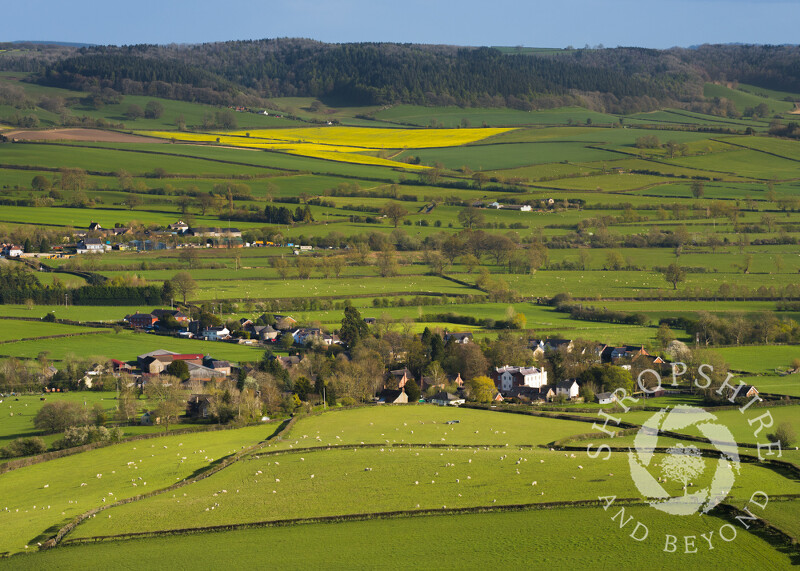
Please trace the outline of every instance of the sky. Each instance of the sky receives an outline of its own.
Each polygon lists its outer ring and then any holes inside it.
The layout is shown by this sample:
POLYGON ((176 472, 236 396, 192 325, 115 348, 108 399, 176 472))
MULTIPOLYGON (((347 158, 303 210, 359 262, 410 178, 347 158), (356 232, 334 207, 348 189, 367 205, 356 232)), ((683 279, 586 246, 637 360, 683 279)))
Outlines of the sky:
POLYGON ((479 46, 578 47, 603 45, 607 47, 630 46, 657 48, 731 42, 771 44, 799 43, 800 0, 381 0, 238 0, 230 3, 217 0, 140 0, 136 2, 118 2, 114 0, 3 0, 0 41, 39 40, 121 45, 143 43, 191 43, 285 37, 301 37, 327 42, 394 42, 479 46))

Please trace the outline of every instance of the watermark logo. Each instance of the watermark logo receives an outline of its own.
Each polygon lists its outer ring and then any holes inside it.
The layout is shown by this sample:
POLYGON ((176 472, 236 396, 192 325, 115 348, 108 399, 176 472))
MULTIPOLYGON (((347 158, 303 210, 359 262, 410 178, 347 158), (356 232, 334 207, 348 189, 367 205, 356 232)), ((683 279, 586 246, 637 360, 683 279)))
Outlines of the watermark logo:
POLYGON ((688 406, 678 406, 668 411, 661 410, 649 418, 638 432, 634 440, 634 448, 628 452, 629 465, 633 481, 640 493, 650 499, 649 504, 660 511, 674 515, 690 515, 698 512, 707 513, 726 498, 731 489, 739 469, 739 459, 738 450, 733 436, 727 427, 716 422, 716 416, 702 409, 688 406), (718 453, 715 470, 711 483, 704 488, 694 491, 694 480, 703 474, 707 468, 706 458, 696 446, 679 443, 660 455, 660 462, 656 462, 659 438, 662 433, 684 430, 693 426, 707 439, 718 453), (668 492, 666 486, 674 488, 681 486, 677 495, 668 492), (661 476, 656 477, 653 473, 658 473, 659 468, 661 476))
MULTIPOLYGON (((739 448, 729 428, 721 423, 716 415, 703 408, 681 405, 669 409, 664 408, 651 415, 637 430, 632 447, 626 451, 632 481, 646 504, 669 516, 703 517, 726 499, 741 468, 739 448)), ((733 376, 730 372, 718 388, 711 389, 712 380, 706 373, 713 372, 713 366, 704 364, 699 366, 692 385, 702 391, 712 391, 728 400, 741 415, 753 413, 753 418, 746 418, 747 425, 753 428, 753 436, 759 441, 766 429, 772 427, 774 420, 769 409, 749 410, 762 399, 741 381, 735 387, 731 382, 733 376)), ((658 548, 667 553, 697 553, 699 545, 711 551, 718 540, 728 544, 737 537, 737 528, 733 523, 724 523, 716 530, 708 529, 708 523, 699 524, 689 521, 680 525, 679 529, 691 530, 696 527, 700 533, 679 535, 666 532, 658 548)), ((625 416, 640 399, 628 394, 625 389, 619 388, 612 393, 613 413, 601 409, 592 428, 607 435, 609 443, 589 443, 586 450, 588 458, 609 461, 614 454, 612 445, 625 416)), ((622 505, 615 507, 616 513, 610 518, 636 542, 652 541, 647 523, 636 520, 622 505)), ((758 490, 752 493, 746 505, 734 512, 733 520, 747 530, 758 518, 750 511, 753 506, 765 511, 770 498, 765 492, 758 490)), ((781 441, 770 442, 767 434, 767 442, 758 441, 752 446, 755 456, 748 454, 751 461, 765 462, 770 456, 781 458, 781 441)), ((648 369, 638 375, 637 384, 642 395, 652 395, 662 389, 662 378, 656 370, 648 369), (646 387, 642 378, 650 374, 657 382, 646 387)), ((689 370, 684 363, 673 363, 672 368, 672 388, 678 388, 678 378, 689 370)), ((617 501, 616 495, 598 496, 607 513, 617 501)))

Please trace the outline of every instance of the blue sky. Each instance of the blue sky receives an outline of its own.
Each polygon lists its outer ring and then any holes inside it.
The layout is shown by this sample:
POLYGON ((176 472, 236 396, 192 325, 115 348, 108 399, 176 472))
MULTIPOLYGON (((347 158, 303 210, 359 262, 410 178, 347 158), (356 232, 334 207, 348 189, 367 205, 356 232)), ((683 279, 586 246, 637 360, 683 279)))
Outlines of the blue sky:
POLYGON ((599 44, 663 48, 704 43, 743 42, 747 43, 800 43, 797 25, 800 20, 800 0, 400 0, 242 0, 227 2, 216 0, 141 0, 133 3, 113 0, 26 0, 4 2, 0 40, 51 40, 108 44, 162 43, 195 43, 228 40, 285 37, 305 37, 327 42, 377 41, 469 45, 519 45, 539 47, 593 46, 599 44))

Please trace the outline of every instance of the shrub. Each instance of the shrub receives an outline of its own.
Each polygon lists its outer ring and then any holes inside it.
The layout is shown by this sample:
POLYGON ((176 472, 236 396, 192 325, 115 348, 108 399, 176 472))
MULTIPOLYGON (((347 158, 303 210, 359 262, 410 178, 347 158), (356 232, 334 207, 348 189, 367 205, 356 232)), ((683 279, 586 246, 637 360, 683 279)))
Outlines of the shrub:
POLYGON ((781 449, 786 449, 793 445, 796 440, 796 434, 794 429, 789 422, 782 422, 777 428, 774 434, 767 435, 771 442, 780 442, 781 449))
POLYGON ((68 428, 61 439, 55 442, 52 446, 56 449, 70 448, 87 444, 98 442, 116 442, 121 440, 122 431, 118 428, 114 428, 110 430, 102 426, 82 426, 68 428))
POLYGON ((15 440, 8 445, 0 450, 0 457, 5 458, 11 458, 23 456, 29 456, 43 453, 47 447, 43 440, 38 437, 33 437, 29 438, 20 438, 15 440))

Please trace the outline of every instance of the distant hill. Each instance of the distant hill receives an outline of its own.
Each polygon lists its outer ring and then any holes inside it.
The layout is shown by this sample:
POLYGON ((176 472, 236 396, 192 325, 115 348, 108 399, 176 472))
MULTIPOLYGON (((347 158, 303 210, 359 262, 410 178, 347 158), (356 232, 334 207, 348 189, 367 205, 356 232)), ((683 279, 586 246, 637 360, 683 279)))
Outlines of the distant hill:
POLYGON ((17 40, 10 43, 16 44, 20 44, 49 45, 71 47, 81 48, 86 47, 91 47, 99 45, 97 44, 84 43, 72 42, 50 41, 36 40, 17 40))
POLYGON ((30 44, 31 49, 0 53, 0 70, 34 72, 30 80, 46 85, 114 94, 148 95, 220 105, 259 105, 274 97, 312 96, 332 105, 385 105, 403 103, 422 105, 455 105, 467 107, 506 107, 523 110, 578 105, 605 112, 630 113, 706 101, 702 91, 705 82, 737 82, 777 90, 800 93, 800 48, 793 46, 703 45, 693 49, 675 48, 664 50, 623 47, 607 49, 546 50, 379 43, 327 44, 306 39, 270 39, 187 45, 86 46, 30 44))

